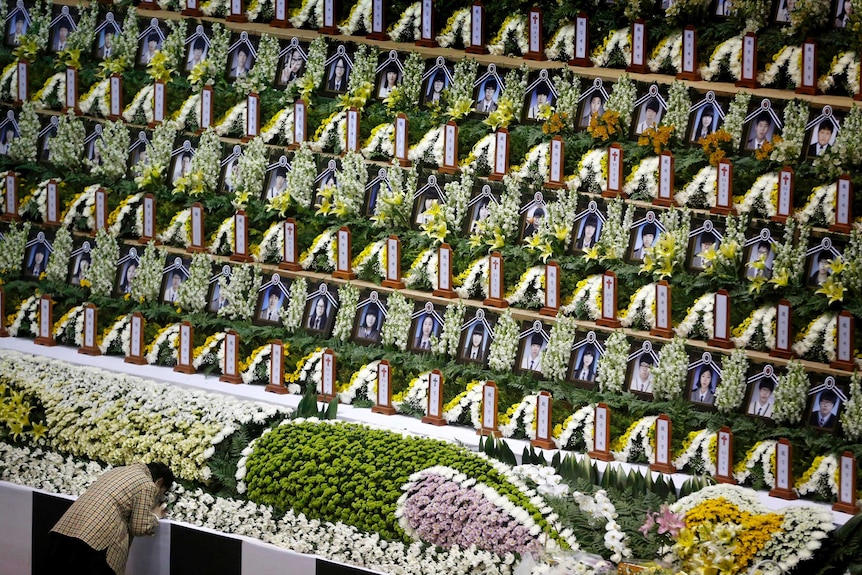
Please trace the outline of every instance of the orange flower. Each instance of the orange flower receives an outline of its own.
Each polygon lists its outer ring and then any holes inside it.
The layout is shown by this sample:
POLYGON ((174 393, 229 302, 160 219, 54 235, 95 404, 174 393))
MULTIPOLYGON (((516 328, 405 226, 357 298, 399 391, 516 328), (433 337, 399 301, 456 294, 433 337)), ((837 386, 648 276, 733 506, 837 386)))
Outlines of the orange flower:
POLYGON ((720 129, 700 139, 699 141, 708 160, 712 166, 717 166, 720 161, 727 155, 732 142, 732 136, 723 129, 720 129))
POLYGON ((657 127, 651 126, 644 131, 639 137, 638 141, 638 145, 643 146, 652 146, 656 155, 661 154, 664 148, 668 145, 674 130, 674 126, 663 126, 657 127))
POLYGON ((609 140, 613 136, 621 131, 619 113, 613 110, 608 110, 600 117, 595 115, 591 117, 589 126, 587 130, 593 137, 605 141, 609 140))

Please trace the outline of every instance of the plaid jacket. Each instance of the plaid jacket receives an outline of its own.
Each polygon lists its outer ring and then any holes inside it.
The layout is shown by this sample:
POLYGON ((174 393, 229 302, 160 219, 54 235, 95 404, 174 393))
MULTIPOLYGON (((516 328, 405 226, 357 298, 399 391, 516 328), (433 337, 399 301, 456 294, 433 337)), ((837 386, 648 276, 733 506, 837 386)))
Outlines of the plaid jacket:
POLYGON ((156 502, 158 490, 146 465, 137 463, 128 466, 115 468, 105 473, 74 503, 51 531, 82 540, 98 552, 107 548, 107 564, 119 575, 123 575, 131 541, 134 536, 153 535, 159 520, 152 512, 156 502))

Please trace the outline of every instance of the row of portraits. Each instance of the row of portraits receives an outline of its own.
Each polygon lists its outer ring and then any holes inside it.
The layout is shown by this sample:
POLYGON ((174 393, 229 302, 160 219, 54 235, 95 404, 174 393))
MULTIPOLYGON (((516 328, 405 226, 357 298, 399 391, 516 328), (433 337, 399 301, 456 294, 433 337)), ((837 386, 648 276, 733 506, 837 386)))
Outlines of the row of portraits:
MULTIPOLYGON (((497 316, 482 309, 468 310, 461 328, 457 358, 461 362, 485 367, 497 322, 497 316)), ((384 326, 388 317, 387 294, 373 290, 364 290, 355 309, 347 311, 353 318, 351 340, 362 345, 376 345, 381 343, 384 326)), ((700 408, 711 409, 715 406, 716 394, 722 382, 722 366, 708 352, 691 356, 684 397, 700 408)), ((595 389, 599 360, 605 354, 604 335, 589 330, 572 342, 566 380, 582 387, 595 389)), ((331 336, 340 304, 336 289, 321 281, 308 290, 301 326, 307 331, 323 338, 331 336)), ((256 325, 277 327, 282 324, 290 296, 291 280, 276 273, 267 278, 258 290, 253 321, 256 325)), ((654 369, 660 359, 660 345, 646 341, 633 346, 628 357, 625 386, 628 391, 647 400, 653 396, 654 369)), ((830 378, 822 384, 811 389, 806 419, 811 427, 830 431, 835 429, 841 409, 847 400, 846 391, 830 378)), ((431 353, 442 334, 444 307, 428 302, 417 302, 411 316, 408 347, 416 353, 431 353)), ((517 373, 541 375, 551 329, 539 320, 522 322, 515 369, 517 373)), ((771 366, 766 366, 748 377, 748 392, 743 407, 747 415, 772 419, 775 389, 779 382, 771 366)), ((159 298, 163 304, 176 305, 183 285, 189 279, 190 257, 169 254, 164 263, 159 298)), ((119 297, 132 292, 140 264, 140 255, 137 247, 130 246, 125 248, 117 264, 114 295, 119 297)), ((230 304, 228 290, 232 274, 231 265, 215 266, 208 283, 207 312, 215 313, 230 304)), ((44 232, 36 232, 26 249, 26 269, 29 276, 38 277, 45 271, 50 255, 50 244, 44 242, 44 232)), ((91 265, 92 240, 82 240, 73 251, 69 263, 69 284, 78 285, 86 278, 91 265)))
MULTIPOLYGON (((54 6, 48 33, 48 49, 55 53, 65 50, 69 34, 77 29, 77 9, 67 6, 54 6)), ((114 38, 123 32, 119 20, 111 11, 102 16, 97 26, 92 45, 92 54, 99 59, 110 58, 114 47, 114 38)), ((5 45, 12 47, 19 46, 32 24, 30 13, 26 3, 20 0, 7 12, 4 30, 5 45)), ((165 24, 154 18, 145 29, 137 31, 138 45, 136 63, 146 66, 164 42, 166 33, 165 24)), ((206 58, 210 43, 208 33, 196 31, 186 40, 185 68, 190 71, 195 64, 206 58)), ((853 10, 851 0, 833 0, 829 21, 835 29, 845 29, 850 22, 853 10)), ((788 24, 796 8, 797 0, 774 0, 771 12, 773 21, 778 24, 788 24)), ((253 65, 254 51, 246 49, 231 54, 229 70, 234 72, 234 77, 248 70, 253 65)), ((733 13, 733 0, 715 0, 711 13, 720 18, 725 18, 733 13)), ((664 11, 674 5, 676 0, 662 0, 660 6, 664 11)), ((281 68, 290 68, 288 63, 281 68)))

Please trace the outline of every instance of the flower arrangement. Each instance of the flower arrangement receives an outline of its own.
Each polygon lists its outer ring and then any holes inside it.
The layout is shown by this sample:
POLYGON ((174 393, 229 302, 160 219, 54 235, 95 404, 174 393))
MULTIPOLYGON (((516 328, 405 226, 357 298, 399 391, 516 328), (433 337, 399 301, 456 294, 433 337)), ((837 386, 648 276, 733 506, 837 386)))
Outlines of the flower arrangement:
POLYGON ((414 196, 418 182, 418 173, 414 170, 408 170, 401 168, 397 161, 394 159, 388 170, 389 186, 381 186, 378 196, 375 213, 372 219, 376 227, 383 227, 394 230, 405 230, 410 228, 412 206, 410 199, 414 196))
POLYGON ((784 29, 785 34, 789 36, 800 34, 804 35, 813 30, 821 28, 830 21, 831 3, 827 0, 801 0, 795 4, 793 9, 788 11, 789 21, 789 26, 784 29))
POLYGON ((562 312, 567 315, 572 314, 580 318, 586 317, 593 320, 598 319, 601 315, 601 297, 603 276, 600 274, 596 274, 579 281, 576 287, 570 302, 561 308, 562 312))
POLYGON ((527 18, 520 14, 512 14, 503 21, 497 34, 492 39, 488 45, 488 49, 491 54, 499 55, 514 54, 526 54, 529 48, 527 34, 527 18))
POLYGON ((625 382, 626 366, 628 359, 630 345, 623 331, 614 331, 607 339, 605 345, 605 354, 598 360, 596 380, 600 391, 604 393, 621 393, 624 387, 625 382))
POLYGON ((473 261, 468 268, 453 279, 453 284, 456 292, 460 298, 467 299, 479 296, 483 298, 487 297, 488 271, 490 256, 486 256, 473 261))
POLYGON ((29 335, 38 336, 38 330, 39 296, 33 295, 22 300, 7 329, 11 337, 16 337, 23 333, 22 328, 26 321, 27 328, 29 335))
POLYGON ((744 401, 747 383, 748 360, 744 348, 735 348, 730 355, 724 357, 722 361, 722 384, 716 388, 715 397, 716 408, 723 413, 728 413, 736 410, 744 401))
POLYGON ((736 81, 740 78, 742 66, 741 61, 741 55, 743 43, 743 34, 739 34, 724 41, 715 48, 709 60, 708 64, 701 66, 700 72, 702 77, 708 81, 718 77, 721 73, 726 72, 736 81))
POLYGON ((407 7, 401 15, 396 23, 390 26, 386 33, 394 42, 413 42, 421 37, 420 27, 421 23, 421 2, 415 2, 407 7))
POLYGON ((359 289, 348 282, 338 288, 338 297, 340 304, 338 312, 336 316, 333 331, 333 336, 341 341, 347 341, 350 337, 352 332, 353 322, 359 300, 359 289))
POLYGON ((564 423, 555 427, 553 434, 555 443, 560 449, 566 449, 573 448, 582 441, 586 451, 593 450, 594 417, 596 405, 592 404, 588 404, 581 407, 566 419, 564 423))
POLYGON ((488 382, 475 380, 467 384, 466 389, 460 393, 443 407, 443 416, 446 421, 452 423, 458 422, 466 425, 470 425, 477 430, 482 427, 480 412, 483 395, 484 384, 488 382))
POLYGON ((23 265, 25 250, 25 246, 28 240, 31 223, 26 222, 19 223, 12 221, 5 233, 5 239, 3 243, 3 250, 0 250, 0 273, 5 274, 16 274, 20 272, 23 265))
POLYGON ((862 138, 859 131, 862 127, 862 108, 854 104, 846 116, 841 130, 836 137, 834 145, 829 147, 823 155, 817 159, 815 164, 819 177, 823 179, 834 179, 841 175, 846 165, 855 165, 862 157, 862 138))
POLYGON ((766 305, 755 310, 738 326, 732 330, 732 339, 737 346, 760 350, 772 350, 775 346, 775 327, 776 307, 772 305, 766 305))
POLYGON ((802 52, 801 46, 792 46, 784 45, 781 50, 772 57, 772 61, 767 63, 765 70, 758 74, 758 81, 761 85, 768 86, 774 84, 784 70, 789 82, 794 87, 800 85, 802 72, 800 67, 802 52))
POLYGON ((574 48, 575 26, 572 22, 558 27, 551 38, 547 45, 545 54, 549 60, 559 60, 566 61, 574 57, 574 48))
POLYGON ((685 340, 677 336, 668 344, 662 348, 658 364, 653 369, 654 381, 653 394, 658 399, 671 399, 679 397, 683 394, 687 376, 688 356, 685 346, 685 340))
POLYGON ((597 47, 592 53, 591 58, 593 64, 599 67, 607 67, 611 62, 621 60, 624 62, 629 62, 631 57, 631 46, 630 29, 627 27, 610 31, 603 41, 601 46, 597 47))
POLYGON ((829 70, 818 79, 818 88, 823 92, 827 92, 834 88, 838 80, 841 79, 845 89, 848 94, 856 94, 859 90, 859 62, 854 51, 845 51, 834 56, 829 66, 829 70))
POLYGON ((94 207, 95 201, 95 193, 100 187, 97 183, 87 187, 73 198, 67 205, 66 211, 63 215, 61 221, 66 226, 77 227, 79 219, 83 220, 83 225, 85 229, 93 229, 95 225, 94 207))
POLYGON ((657 416, 646 416, 633 422, 623 434, 614 440, 611 450, 616 461, 629 462, 644 459, 650 462, 655 462, 654 436, 654 430, 657 416))
POLYGON ((774 393, 775 401, 773 411, 773 417, 777 422, 798 423, 805 407, 810 383, 805 369, 799 360, 791 360, 788 364, 786 373, 780 377, 774 393))
MULTIPOLYGON (((257 299, 250 296, 257 293, 262 282, 261 269, 255 265, 239 265, 232 268, 230 277, 223 275, 218 279, 220 291, 227 300, 227 304, 218 310, 218 316, 234 320, 249 320, 253 316, 257 299)), ((291 285, 295 287, 299 279, 291 285)))
POLYGON ((108 232, 107 228, 100 228, 96 234, 96 245, 92 252, 92 262, 89 273, 90 293, 95 296, 108 296, 113 288, 116 264, 119 258, 119 246, 116 239, 108 232))
POLYGON ((790 163, 799 158, 802 152, 809 112, 809 106, 804 101, 794 100, 787 104, 784 110, 784 126, 781 139, 773 142, 775 147, 770 156, 771 160, 783 163, 790 163))
POLYGON ((800 222, 814 225, 821 224, 832 225, 834 222, 835 212, 834 208, 835 204, 837 188, 837 183, 832 183, 818 186, 813 188, 802 210, 797 210, 795 216, 800 222))
POLYGON ((715 293, 709 292, 702 295, 696 299, 692 306, 689 307, 683 320, 674 328, 674 332, 680 337, 686 338, 711 339, 714 335, 714 307, 715 293))
POLYGON ((815 361, 834 361, 836 357, 835 342, 835 336, 837 324, 837 315, 832 312, 827 312, 815 318, 797 335, 796 340, 792 347, 794 352, 800 357, 811 359, 815 361))
POLYGON ((129 350, 130 340, 130 328, 131 316, 125 314, 116 318, 114 322, 104 330, 98 347, 103 354, 108 354, 127 355, 129 350))
POLYGON ((404 297, 400 292, 397 291, 390 294, 387 303, 388 303, 389 313, 381 331, 381 340, 384 345, 391 345, 403 351, 407 349, 409 331, 410 331, 411 316, 413 311, 413 302, 404 297))
POLYGON ((353 35, 361 29, 367 32, 372 32, 372 2, 369 0, 359 0, 351 9, 348 18, 338 27, 342 34, 349 35, 353 35))
POLYGON ((745 484, 754 473, 762 475, 763 481, 767 487, 773 488, 775 484, 775 479, 773 474, 775 450, 778 441, 772 440, 761 440, 756 443, 746 454, 743 459, 734 466, 734 477, 739 484, 745 484))
POLYGON ((619 311, 617 315, 620 320, 623 327, 646 330, 651 329, 655 326, 655 294, 656 284, 652 283, 642 286, 633 293, 627 308, 619 311))
POLYGON ((195 370, 199 370, 204 367, 212 369, 212 373, 221 374, 224 363, 224 349, 226 332, 219 332, 210 335, 202 345, 194 349, 192 355, 193 359, 192 366, 195 370))
POLYGON ((266 176, 267 158, 269 151, 260 137, 254 137, 237 161, 238 169, 235 193, 233 203, 235 207, 244 207, 247 203, 249 198, 259 195, 264 186, 266 176))
POLYGON ((773 261, 773 276, 768 282, 778 287, 783 287, 788 285, 801 286, 805 270, 805 261, 810 227, 806 225, 798 226, 794 218, 789 218, 784 227, 784 242, 775 246, 775 257, 773 261), (797 236, 797 227, 799 231, 797 236))
POLYGON ((622 259, 628 246, 629 234, 634 218, 634 207, 624 202, 621 198, 616 197, 607 204, 607 217, 601 236, 596 244, 595 250, 589 251, 583 256, 590 259, 600 257, 602 261, 622 259))
POLYGON ((489 348, 488 359, 488 364, 491 369, 498 371, 506 371, 511 370, 514 365, 516 357, 518 345, 518 339, 520 330, 517 322, 512 316, 510 308, 506 308, 500 316, 495 327, 493 340, 489 348))
POLYGON ((662 125, 673 127, 673 139, 680 143, 688 132, 691 104, 691 98, 689 94, 688 87, 684 82, 677 80, 670 85, 668 93, 668 108, 662 119, 662 125))
POLYGON ((372 277, 386 279, 386 252, 387 238, 382 238, 379 240, 369 244, 353 259, 351 266, 354 272, 363 277, 372 277))
POLYGON ((647 65, 652 72, 657 73, 664 69, 669 67, 673 72, 680 72, 682 67, 682 32, 674 32, 669 36, 662 39, 655 47, 652 51, 651 56, 647 63, 647 65))
MULTIPOLYGON (((518 229, 520 219, 519 215, 521 191, 520 181, 508 175, 503 178, 504 187, 499 204, 493 202, 489 203, 489 215, 477 224, 477 232, 472 235, 470 239, 471 245, 476 246, 486 244, 490 250, 498 249, 505 245, 506 239, 514 237, 518 229)), ((464 282, 465 287, 468 282, 464 282)))
POLYGON ((525 271, 514 288, 507 294, 505 299, 512 305, 516 305, 523 308, 537 306, 544 303, 545 292, 544 289, 545 270, 543 266, 532 266, 525 271))
POLYGON ((633 113, 635 108, 634 103, 637 96, 637 89, 635 84, 628 73, 624 73, 619 78, 615 84, 612 92, 605 106, 606 112, 617 112, 620 126, 623 132, 627 132, 631 125, 633 113))
POLYGON ((17 162, 36 162, 38 151, 38 136, 41 127, 38 114, 36 112, 35 105, 31 102, 23 102, 18 120, 19 137, 12 140, 9 146, 9 156, 17 162))
POLYGON ((49 259, 45 271, 47 281, 62 283, 65 282, 68 274, 69 262, 69 258, 72 251, 72 238, 68 228, 62 225, 57 231, 52 245, 53 249, 52 255, 49 259))
POLYGON ((314 239, 310 247, 300 255, 299 262, 303 269, 315 269, 318 271, 334 271, 336 266, 335 256, 338 228, 333 226, 325 230, 314 239))
POLYGON ((559 381, 565 379, 571 352, 571 347, 577 333, 577 323, 573 318, 558 313, 556 320, 551 330, 548 344, 543 356, 542 373, 545 377, 559 381))
POLYGON ((452 358, 457 357, 459 347, 461 331, 465 316, 466 306, 463 300, 459 299, 454 303, 447 305, 443 320, 443 328, 442 333, 436 344, 435 352, 445 354, 452 358))
POLYGON ((55 165, 74 170, 82 167, 83 159, 84 142, 86 135, 86 130, 81 120, 77 117, 72 109, 64 115, 61 114, 56 136, 51 139, 51 160, 55 165))
POLYGON ((626 179, 623 191, 627 196, 653 198, 657 195, 658 189, 658 175, 660 160, 659 156, 651 156, 644 159, 636 165, 626 179))
POLYGON ((94 176, 106 178, 112 180, 123 178, 126 174, 127 151, 130 143, 129 131, 120 121, 103 123, 102 138, 95 139, 95 147, 102 162, 87 161, 94 176))
POLYGON ((209 284, 213 260, 209 253, 204 252, 193 255, 189 271, 189 277, 179 286, 176 304, 178 308, 192 312, 201 312, 206 308, 209 284))
POLYGON ((453 74, 453 80, 448 89, 448 100, 449 106, 446 113, 450 120, 456 121, 468 115, 473 109, 473 84, 477 76, 478 66, 478 62, 472 58, 466 58, 455 63, 453 74))
POLYGON ((691 219, 690 212, 686 209, 680 210, 673 209, 664 211, 660 214, 659 219, 665 230, 657 242, 646 250, 641 271, 652 273, 654 277, 660 279, 672 276, 675 270, 683 268, 686 259, 691 219))
POLYGON ((441 47, 447 48, 454 47, 460 42, 460 46, 467 47, 471 45, 471 12, 469 8, 462 8, 455 11, 449 18, 441 33, 437 37, 437 41, 441 47))
POLYGON ((862 434, 862 386, 859 385, 862 380, 862 376, 857 370, 850 379, 849 398, 845 405, 845 409, 841 414, 840 419, 844 433, 849 437, 853 439, 858 439, 862 434))
POLYGON ((162 279, 162 273, 167 254, 165 249, 157 246, 154 241, 150 241, 147 245, 141 256, 137 274, 131 288, 130 300, 137 302, 158 302, 162 279))

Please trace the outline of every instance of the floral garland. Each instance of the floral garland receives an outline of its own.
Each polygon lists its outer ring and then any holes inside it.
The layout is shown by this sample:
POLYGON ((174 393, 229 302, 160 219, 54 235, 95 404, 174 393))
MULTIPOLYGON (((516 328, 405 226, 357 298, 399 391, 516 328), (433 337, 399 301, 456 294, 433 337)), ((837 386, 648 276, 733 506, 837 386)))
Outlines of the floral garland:
POLYGON ((396 23, 391 26, 387 31, 387 35, 395 42, 405 41, 408 42, 416 40, 421 37, 421 33, 420 29, 421 23, 421 2, 415 2, 407 7, 401 15, 396 23))
POLYGON ((84 219, 86 223, 86 229, 91 230, 95 227, 95 216, 93 208, 95 204, 95 197, 96 191, 101 187, 98 183, 87 187, 70 201, 65 212, 62 217, 61 221, 64 226, 73 226, 79 217, 84 219))
POLYGON ((117 240, 104 227, 96 232, 96 245, 92 252, 92 262, 89 273, 90 293, 95 296, 107 296, 112 292, 116 269, 116 263, 119 258, 119 246, 117 240))
POLYGON ((655 292, 656 284, 651 283, 643 286, 636 291, 631 297, 628 307, 624 310, 620 310, 617 315, 623 327, 629 327, 636 326, 642 329, 651 329, 655 327, 655 292))
POLYGON ((722 363, 722 384, 715 389, 715 405, 719 412, 726 413, 735 411, 743 404, 747 387, 747 375, 749 364, 746 352, 743 348, 735 348, 729 356, 724 356, 722 363))
POLYGON ((273 222, 264 233, 259 244, 253 248, 252 253, 253 258, 258 262, 279 261, 283 252, 284 236, 284 227, 283 222, 273 222))
POLYGON ((715 78, 720 74, 722 70, 727 70, 733 79, 737 80, 740 78, 742 70, 741 55, 743 43, 743 35, 741 34, 726 40, 718 45, 714 50, 707 65, 701 66, 700 73, 705 80, 709 81, 715 78))
POLYGON ((49 281, 61 283, 65 282, 68 274, 69 259, 73 246, 72 236, 67 227, 63 226, 57 230, 52 246, 53 251, 45 269, 45 276, 49 281))
POLYGON ((569 488, 567 484, 563 482, 563 478, 557 474, 555 468, 551 467, 536 465, 528 465, 524 464, 512 468, 512 472, 520 478, 529 480, 531 484, 535 484, 537 492, 544 495, 549 495, 553 497, 566 497, 569 493, 569 488))
POLYGON ((793 162, 799 158, 803 150, 803 145, 805 138, 809 114, 809 105, 801 100, 794 100, 787 103, 784 112, 784 125, 780 139, 776 137, 773 142, 774 150, 770 156, 771 160, 787 164, 793 162))
POLYGON ((653 50, 650 58, 647 63, 650 70, 654 73, 659 73, 668 62, 671 69, 675 72, 680 72, 682 68, 682 32, 674 32, 669 36, 661 40, 653 50))
POLYGON ((142 233, 142 209, 139 217, 136 208, 144 198, 144 192, 138 192, 138 193, 130 195, 121 200, 118 206, 111 213, 108 218, 108 227, 112 236, 119 237, 127 227, 126 218, 131 215, 136 220, 141 220, 141 227, 137 234, 139 237, 142 233))
POLYGON ((471 295, 479 293, 482 297, 487 297, 488 270, 489 264, 489 257, 483 257, 473 261, 469 267, 453 279, 453 283, 456 293, 463 299, 470 299, 471 295))
POLYGON ((738 326, 732 330, 732 339, 737 347, 772 350, 775 346, 775 328, 776 306, 768 305, 755 310, 738 326))
POLYGON ((152 84, 147 84, 134 96, 131 102, 127 105, 122 114, 125 121, 129 123, 149 123, 153 121, 153 96, 154 88, 152 84), (144 122, 136 121, 143 118, 144 122))
POLYGON ((447 48, 455 46, 459 40, 462 46, 467 47, 471 45, 471 12, 469 8, 462 8, 454 12, 449 18, 441 33, 437 37, 437 41, 441 47, 447 48))
POLYGON ((427 371, 414 378, 408 385, 407 389, 392 396, 392 405, 401 413, 417 412, 427 416, 428 403, 427 398, 431 371, 427 371))
POLYGON ((173 323, 164 327, 159 331, 154 339, 147 347, 145 354, 145 359, 149 365, 176 365, 177 361, 178 345, 181 323, 173 323))
POLYGON ((426 282, 430 283, 435 291, 438 287, 438 261, 436 249, 431 248, 427 248, 419 253, 419 254, 411 264, 404 278, 405 283, 407 287, 413 287, 426 282))
POLYGON ((488 45, 488 49, 491 54, 498 55, 506 54, 508 48, 515 48, 519 54, 524 54, 528 52, 529 48, 527 34, 527 18, 520 14, 514 14, 506 17, 502 24, 498 32, 488 45))
POLYGON ((810 384, 808 375, 802 363, 797 360, 791 360, 787 366, 787 371, 784 375, 780 376, 774 392, 774 398, 773 417, 776 422, 784 422, 792 424, 799 422, 806 404, 810 384))
MULTIPOLYGON (((715 450, 717 439, 717 433, 705 429, 700 431, 692 431, 684 442, 681 450, 674 461, 674 466, 677 470, 681 471, 687 468, 696 473, 702 470, 711 475, 715 475, 715 450), (695 468, 694 462, 699 462, 697 468, 695 468)), ((724 386, 719 386, 719 390, 724 386)))
POLYGON ((602 148, 590 150, 583 155, 578 164, 578 171, 577 175, 580 179, 582 188, 583 186, 587 192, 593 192, 600 193, 607 187, 607 149, 602 148))
POLYGON ((39 304, 40 296, 37 294, 22 300, 7 329, 10 336, 15 338, 19 335, 22 323, 26 320, 28 322, 29 334, 33 336, 38 336, 38 322, 39 304))
POLYGON ((607 339, 605 345, 605 354, 598 359, 596 381, 602 393, 621 393, 624 387, 626 370, 629 352, 629 343, 623 331, 614 331, 607 339))
POLYGON ((79 109, 86 115, 105 117, 110 113, 110 77, 99 81, 92 85, 88 91, 79 98, 78 105, 79 109))
POLYGON ((294 279, 291 285, 289 294, 287 308, 279 311, 283 327, 290 332, 294 332, 301 324, 308 292, 308 285, 306 277, 299 277, 294 279))
POLYGON ((545 296, 545 270, 544 266, 532 266, 524 272, 515 287, 505 297, 506 301, 511 305, 519 307, 526 307, 543 304, 545 296))
POLYGON ((610 62, 614 52, 619 51, 622 55, 622 60, 629 63, 631 56, 631 48, 630 29, 627 27, 611 31, 605 38, 601 46, 598 47, 592 52, 591 59, 594 65, 598 67, 606 67, 610 62))
POLYGON ((260 131, 260 136, 265 143, 270 143, 279 136, 289 145, 294 144, 294 111, 292 106, 283 109, 276 113, 263 127, 260 131))
MULTIPOLYGON (((373 128, 368 138, 362 147, 361 151, 362 155, 369 158, 380 157, 390 159, 394 157, 394 144, 395 130, 394 123, 389 122, 385 122, 373 128)), ((429 132, 439 137, 440 129, 431 129, 422 139, 419 143, 408 151, 408 158, 412 161, 419 161, 424 159, 424 153, 417 156, 413 151, 420 145, 427 140, 429 132)))
POLYGON ((520 330, 517 321, 512 317, 511 308, 506 308, 500 316, 495 327, 494 334, 494 338, 489 348, 488 359, 488 365, 493 370, 503 372, 513 369, 518 347, 518 339, 520 330))
POLYGON ((575 25, 570 23, 562 26, 558 27, 554 34, 550 40, 546 49, 546 55, 549 60, 561 60, 565 61, 574 58, 574 47, 575 25))
POLYGON ((571 348, 577 332, 577 323, 575 319, 558 313, 556 320, 551 330, 548 344, 543 356, 542 367, 542 372, 545 377, 560 381, 565 379, 571 354, 571 348))
POLYGON ((522 432, 528 439, 533 440, 536 438, 536 422, 535 417, 536 411, 537 395, 532 394, 524 396, 521 401, 513 405, 507 410, 505 414, 500 415, 498 419, 498 428, 505 437, 512 437, 520 434, 517 432, 522 432))
POLYGON ((838 494, 837 474, 838 476, 838 458, 834 455, 830 454, 816 457, 810 466, 796 482, 795 488, 800 495, 805 495, 809 493, 817 493, 827 498, 831 498, 838 494))
POLYGON ((103 354, 107 354, 118 348, 121 355, 128 355, 130 345, 131 325, 131 315, 124 314, 116 318, 115 320, 103 333, 98 347, 103 354))
POLYGON ((828 71, 818 79, 818 88, 823 92, 828 92, 834 87, 838 78, 843 78, 847 93, 852 94, 858 93, 859 89, 859 62, 854 51, 845 51, 834 56, 828 71))
POLYGON ((335 255, 338 227, 331 227, 320 234, 314 239, 310 247, 300 255, 299 262, 303 269, 309 269, 318 267, 317 264, 318 256, 325 256, 325 262, 322 263, 323 269, 317 271, 331 271, 335 269, 336 265, 335 255))
MULTIPOLYGON (((407 349, 411 320, 413 309, 413 302, 404 297, 400 292, 396 291, 389 295, 388 302, 389 314, 385 322, 381 331, 381 340, 384 345, 392 345, 402 351, 407 349)), ((432 346, 435 345, 432 337, 432 346)))
POLYGON ((223 255, 234 252, 235 246, 235 216, 231 215, 223 220, 222 222, 213 234, 209 243, 209 252, 215 255, 223 255))
POLYGON ((474 429, 481 429, 481 424, 479 410, 483 396, 483 391, 486 381, 474 380, 467 384, 466 389, 460 393, 443 407, 443 416, 446 421, 450 423, 462 422, 462 416, 466 413, 470 415, 470 423, 474 429))
POLYGON ((239 368, 240 376, 244 384, 250 384, 261 379, 269 381, 270 377, 269 367, 270 365, 269 359, 271 354, 271 344, 264 344, 255 349, 245 362, 240 363, 239 368))
POLYGON ((596 274, 579 281, 576 287, 571 301, 560 310, 567 315, 574 313, 578 317, 585 316, 593 320, 598 319, 601 315, 601 306, 602 284, 603 276, 596 274))
POLYGON ((796 212, 796 218, 802 223, 833 225, 835 220, 835 212, 834 208, 836 199, 837 183, 833 183, 817 186, 811 192, 805 205, 802 210, 796 212))
POLYGON ((769 218, 777 214, 777 197, 779 178, 777 172, 769 172, 759 176, 748 190, 742 197, 739 202, 735 201, 740 198, 734 197, 734 208, 739 213, 749 213, 754 212, 769 218))
POLYGON ((658 190, 658 173, 660 165, 660 158, 657 156, 651 156, 638 163, 626 179, 623 191, 627 196, 634 196, 650 198, 654 198, 657 194, 658 190))
POLYGON ((339 402, 343 404, 351 404, 358 398, 367 401, 376 402, 378 371, 378 366, 381 360, 376 360, 364 365, 352 375, 349 383, 340 387, 338 392, 339 402))
POLYGON ((204 366, 209 366, 213 368, 215 373, 221 374, 224 361, 224 351, 226 332, 218 332, 209 336, 203 344, 193 350, 193 355, 192 367, 197 370, 204 366))
POLYGON ((66 71, 56 73, 49 77, 41 89, 31 96, 31 101, 40 108, 45 109, 50 108, 49 99, 55 99, 64 102, 66 89, 66 71))
POLYGON ((715 205, 717 180, 718 171, 716 167, 708 165, 700 169, 693 179, 685 185, 683 189, 677 193, 674 198, 677 203, 682 206, 693 207, 707 207, 715 205))
POLYGON ((837 329, 837 314, 829 311, 813 319, 802 332, 798 334, 793 349, 797 356, 805 358, 811 356, 816 359, 815 351, 821 350, 828 362, 834 361, 836 357, 835 336, 837 329))
POLYGON ((343 342, 348 340, 352 335, 353 322, 359 300, 359 289, 349 283, 338 287, 338 296, 340 304, 335 320, 333 331, 333 336, 343 342))
POLYGON ((715 293, 710 292, 701 296, 689 307, 683 320, 673 329, 676 335, 683 338, 689 338, 710 339, 714 337, 714 299, 715 293))
POLYGON ((776 82, 782 70, 786 69, 786 75, 790 83, 793 87, 798 86, 801 82, 802 73, 801 66, 802 48, 799 46, 789 46, 785 45, 772 57, 772 61, 767 63, 765 70, 759 73, 757 78, 759 83, 764 86, 770 86, 776 82))
POLYGON ((652 464, 655 460, 654 433, 655 422, 659 418, 656 416, 647 416, 633 422, 622 436, 614 440, 611 451, 616 461, 627 462, 637 458, 633 453, 642 452, 648 461, 652 464))
POLYGON ((777 441, 773 440, 763 440, 757 442, 746 454, 743 459, 734 466, 734 471, 733 476, 739 484, 744 484, 751 475, 755 468, 758 468, 762 474, 767 487, 772 488, 775 486, 775 478, 773 472, 775 460, 775 453, 777 441))
POLYGON ((70 344, 76 346, 82 346, 83 340, 84 306, 79 305, 71 308, 57 321, 53 325, 52 333, 57 342, 61 344, 70 344))
POLYGON ((180 245, 186 248, 190 247, 191 243, 191 238, 189 232, 191 217, 191 208, 188 208, 175 213, 168 225, 158 236, 161 242, 172 245, 180 245))
POLYGON ((341 24, 338 27, 342 34, 349 35, 353 35, 361 29, 367 32, 371 32, 372 28, 372 4, 371 0, 360 0, 352 7, 347 19, 341 24))
POLYGON ((576 435, 578 435, 585 445, 584 450, 589 451, 593 450, 595 404, 588 404, 581 407, 567 418, 563 424, 556 426, 553 433, 556 446, 560 449, 573 449, 577 442, 576 435))

